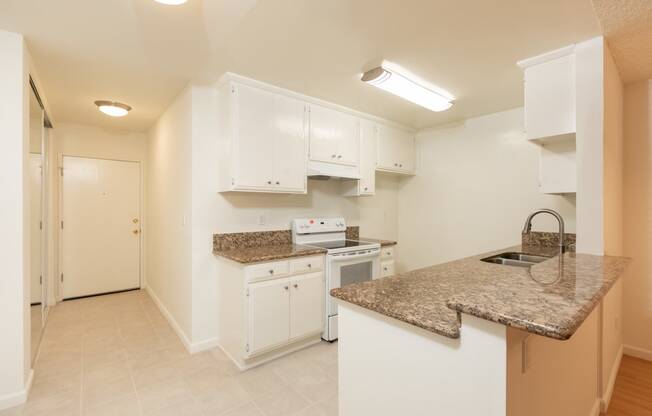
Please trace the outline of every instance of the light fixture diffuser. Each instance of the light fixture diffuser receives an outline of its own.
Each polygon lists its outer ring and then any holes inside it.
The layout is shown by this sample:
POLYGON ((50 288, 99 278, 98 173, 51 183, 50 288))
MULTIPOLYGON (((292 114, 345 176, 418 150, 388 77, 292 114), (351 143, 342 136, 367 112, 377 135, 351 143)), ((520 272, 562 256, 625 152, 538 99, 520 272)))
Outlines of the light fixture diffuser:
POLYGON ((179 5, 183 4, 187 2, 187 0, 155 0, 156 2, 167 5, 179 5))
POLYGON ((94 102, 95 104, 101 112, 110 116, 115 117, 121 117, 126 116, 132 107, 122 103, 106 100, 99 100, 94 102))
POLYGON ((361 80, 369 84, 398 96, 423 107, 436 112, 444 111, 452 107, 454 98, 448 94, 444 94, 426 86, 424 82, 416 80, 414 76, 407 75, 407 71, 399 72, 395 69, 396 65, 384 61, 381 66, 371 69, 363 74, 361 80))

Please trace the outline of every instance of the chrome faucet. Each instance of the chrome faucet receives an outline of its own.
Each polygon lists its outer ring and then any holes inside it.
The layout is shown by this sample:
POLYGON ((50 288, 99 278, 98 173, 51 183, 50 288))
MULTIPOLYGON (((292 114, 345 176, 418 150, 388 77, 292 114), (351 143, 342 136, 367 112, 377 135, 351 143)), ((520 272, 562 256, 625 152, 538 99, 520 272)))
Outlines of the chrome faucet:
POLYGON ((539 209, 529 215, 526 220, 523 229, 522 234, 529 234, 531 230, 532 225, 531 223, 533 218, 537 215, 541 213, 547 213, 555 217, 559 224, 559 245, 560 253, 565 253, 564 234, 564 221, 561 215, 555 211, 550 209, 539 209))

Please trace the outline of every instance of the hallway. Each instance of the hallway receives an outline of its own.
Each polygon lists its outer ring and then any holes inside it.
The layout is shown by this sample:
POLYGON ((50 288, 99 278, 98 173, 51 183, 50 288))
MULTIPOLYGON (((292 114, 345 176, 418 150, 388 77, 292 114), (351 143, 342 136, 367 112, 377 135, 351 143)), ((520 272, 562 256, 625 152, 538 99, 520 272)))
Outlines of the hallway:
POLYGON ((242 374, 218 348, 190 356, 145 290, 122 293, 63 302, 52 309, 36 367, 32 389, 27 404, 0 412, 0 416, 19 415, 157 415, 274 416, 297 415, 337 415, 337 345, 323 343, 242 374))

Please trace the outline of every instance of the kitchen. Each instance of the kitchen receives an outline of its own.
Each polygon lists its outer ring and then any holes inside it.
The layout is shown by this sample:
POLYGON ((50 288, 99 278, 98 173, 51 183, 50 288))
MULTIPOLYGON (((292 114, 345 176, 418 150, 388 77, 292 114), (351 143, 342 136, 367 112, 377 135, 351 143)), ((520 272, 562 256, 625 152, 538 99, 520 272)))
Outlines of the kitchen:
MULTIPOLYGON (((477 377, 478 385, 446 379, 452 391, 474 389, 479 409, 489 409, 483 396, 498 403, 485 414, 596 414, 607 411, 620 364, 647 357, 647 338, 634 315, 645 309, 646 274, 632 241, 645 239, 644 229, 632 222, 645 220, 635 196, 642 188, 630 166, 647 167, 628 143, 647 140, 647 132, 635 130, 647 106, 625 56, 607 6, 601 2, 558 2, 497 10, 486 5, 472 4, 493 23, 464 14, 462 6, 417 2, 403 8, 393 4, 367 8, 364 1, 338 5, 257 2, 167 5, 145 0, 111 6, 87 5, 77 13, 103 12, 117 23, 122 13, 137 18, 127 23, 131 29, 145 27, 149 32, 133 44, 116 33, 119 43, 102 48, 106 67, 145 46, 146 59, 121 60, 139 76, 108 77, 81 36, 71 48, 102 81, 95 86, 65 73, 66 56, 43 52, 66 47, 70 33, 56 32, 32 4, 13 2, 2 14, 1 29, 24 34, 25 41, 7 32, 6 45, 24 45, 22 65, 4 78, 32 76, 49 122, 44 183, 51 187, 44 201, 45 305, 43 338, 34 345, 39 357, 29 361, 19 345, 2 359, 8 375, 3 401, 28 412, 65 399, 67 413, 88 414, 122 406, 142 415, 150 410, 210 414, 396 414, 393 404, 414 414, 430 414, 438 405, 445 414, 478 413, 447 402, 422 402, 405 377, 437 383, 411 366, 411 374, 360 351, 386 351, 376 338, 360 339, 346 319, 369 318, 363 325, 369 332, 377 322, 401 326, 401 312, 391 312, 391 290, 415 290, 413 273, 471 257, 479 270, 492 271, 504 282, 529 270, 552 277, 559 256, 548 251, 543 262, 523 268, 480 260, 528 245, 522 222, 540 207, 560 213, 570 239, 560 273, 578 281, 594 278, 598 288, 579 301, 554 292, 580 311, 558 317, 583 324, 552 338, 510 319, 486 320, 457 303, 460 292, 481 290, 472 285, 460 289, 429 313, 454 317, 452 338, 408 328, 416 338, 463 341, 474 318, 505 332, 507 349, 483 350, 493 377, 477 377), (89 160, 102 161, 99 172, 124 169, 123 185, 94 196, 105 204, 100 218, 126 217, 124 226, 111 227, 70 209, 83 194, 89 160), (572 340, 579 340, 590 376, 548 399, 550 375, 540 371, 543 363, 566 362, 572 340), (97 348, 100 334, 117 343, 104 353, 120 353, 104 364, 115 370, 122 393, 104 398, 101 383, 88 387, 84 349, 97 348), (61 371, 76 379, 51 392, 63 355, 75 361, 81 347, 82 369, 61 371), (366 362, 399 384, 368 383, 374 400, 365 400, 366 362), (606 255, 621 257, 584 275, 569 271, 582 259, 590 264, 606 255), (478 27, 477 34, 459 33, 457 44, 438 35, 461 22, 478 27), (179 401, 151 404, 147 392, 184 390, 179 401), (128 213, 107 199, 129 188, 133 206, 128 213), (60 338, 71 329, 86 331, 75 347, 61 349, 60 338), (374 289, 379 308, 355 299, 359 288, 374 289), (411 95, 384 84, 402 78, 420 92, 411 95), (103 327, 77 321, 87 309, 102 318, 103 327), (198 387, 199 374, 220 373, 220 383, 198 387), (403 30, 387 31, 377 22, 392 17, 403 30), (173 25, 188 38, 169 39, 164 24, 173 25), (104 115, 102 105, 126 115, 115 119, 104 115), (107 272, 118 263, 122 282, 107 272), (172 54, 154 47, 167 41, 172 54), (507 28, 512 21, 528 22, 524 27, 507 28), (506 381, 519 376, 521 390, 506 381), (87 297, 129 289, 141 289, 112 295, 87 297), (441 29, 427 20, 436 14, 441 29), (428 27, 428 43, 418 34, 428 27), (66 100, 65 84, 76 100, 66 100), (75 234, 92 226, 96 233, 75 234), (429 102, 419 101, 424 88, 429 102), (489 58, 479 51, 496 50, 489 58)), ((532 234, 553 247, 560 222, 547 214, 534 218, 532 234)), ((6 324, 19 334, 27 323, 26 313, 15 299, 26 287, 17 284, 6 291, 8 311, 22 318, 6 324)), ((27 255, 8 243, 8 267, 27 255)), ((22 151, 14 146, 4 153, 11 159, 22 151)), ((424 360, 423 372, 439 364, 424 360)), ((540 312, 551 319, 557 307, 540 312)), ((74 19, 51 11, 59 20, 74 19)))

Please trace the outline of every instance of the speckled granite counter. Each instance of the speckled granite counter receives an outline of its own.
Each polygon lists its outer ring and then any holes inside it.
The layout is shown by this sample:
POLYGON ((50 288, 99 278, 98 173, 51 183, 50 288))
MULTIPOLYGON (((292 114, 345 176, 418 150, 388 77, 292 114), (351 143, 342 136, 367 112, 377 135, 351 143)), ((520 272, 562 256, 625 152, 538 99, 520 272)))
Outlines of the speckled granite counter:
POLYGON ((279 245, 270 245, 257 247, 241 248, 234 248, 226 250, 214 250, 214 254, 244 264, 284 259, 313 255, 325 254, 326 250, 319 248, 289 244, 281 244, 279 245))
POLYGON ((397 245, 396 241, 380 239, 372 238, 360 237, 359 240, 369 242, 379 243, 382 247, 397 245))
POLYGON ((557 256, 528 268, 514 267, 481 262, 481 258, 508 251, 523 251, 532 254, 552 254, 556 252, 556 248, 531 246, 523 247, 517 246, 368 282, 350 285, 332 290, 331 295, 342 300, 450 338, 460 338, 460 322, 457 314, 461 312, 551 338, 563 340, 571 337, 624 271, 629 259, 618 257, 565 253, 561 259, 557 256))

